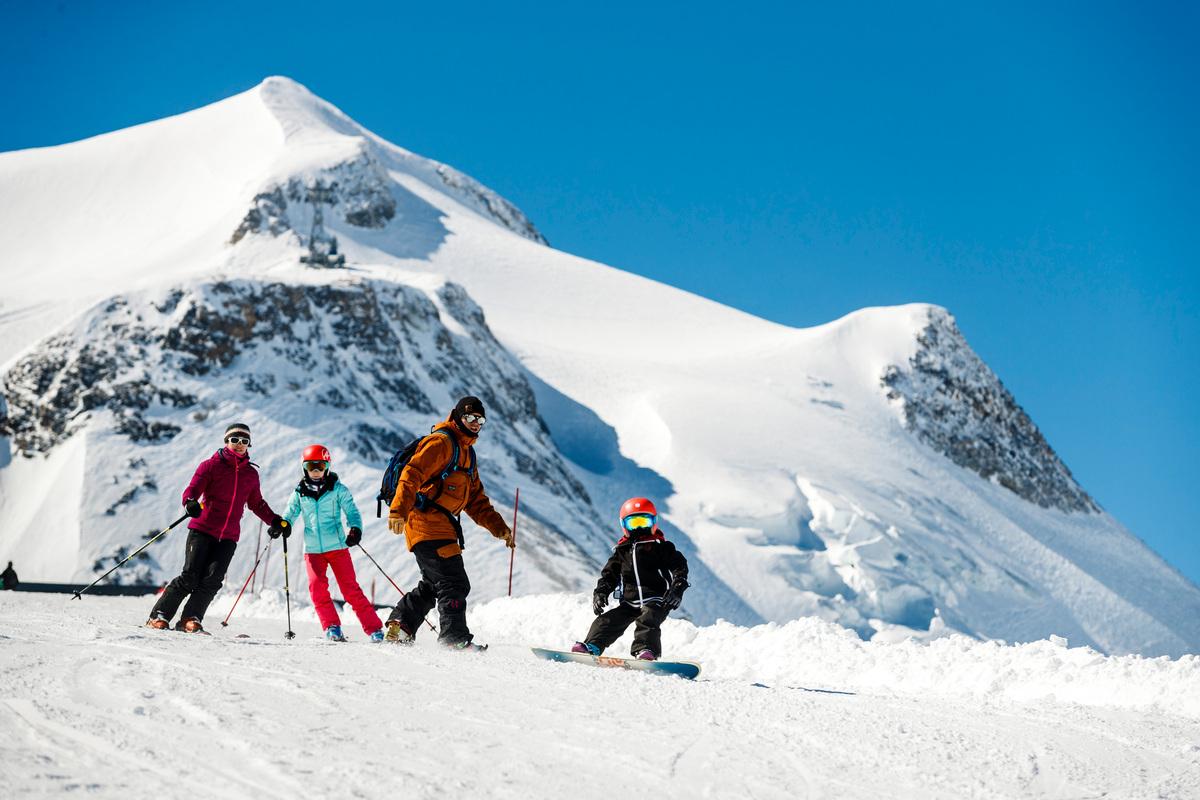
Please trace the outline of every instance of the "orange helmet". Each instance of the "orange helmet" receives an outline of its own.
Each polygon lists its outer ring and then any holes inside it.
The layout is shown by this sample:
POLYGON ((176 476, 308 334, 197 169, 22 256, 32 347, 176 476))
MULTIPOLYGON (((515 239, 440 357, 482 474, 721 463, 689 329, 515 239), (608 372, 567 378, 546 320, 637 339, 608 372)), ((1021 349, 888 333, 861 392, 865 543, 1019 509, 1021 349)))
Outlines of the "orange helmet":
POLYGON ((657 511, 655 506, 649 499, 642 497, 636 497, 624 502, 620 510, 620 519, 622 527, 625 531, 632 533, 641 532, 652 532, 657 530, 657 511))
POLYGON ((318 461, 331 462, 331 457, 330 451, 324 446, 319 444, 312 444, 305 448, 302 455, 302 461, 318 461))

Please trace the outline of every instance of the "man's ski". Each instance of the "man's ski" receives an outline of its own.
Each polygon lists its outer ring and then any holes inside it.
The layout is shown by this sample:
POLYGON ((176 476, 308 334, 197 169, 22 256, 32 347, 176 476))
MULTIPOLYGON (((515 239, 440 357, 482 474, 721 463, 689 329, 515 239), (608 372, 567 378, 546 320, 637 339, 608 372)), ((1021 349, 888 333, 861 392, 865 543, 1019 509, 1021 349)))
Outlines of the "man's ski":
POLYGON ((596 656, 589 654, 539 648, 531 648, 535 656, 543 659, 562 662, 574 662, 599 666, 643 671, 660 674, 674 675, 688 679, 694 679, 700 674, 701 666, 695 662, 653 661, 605 656, 596 656))

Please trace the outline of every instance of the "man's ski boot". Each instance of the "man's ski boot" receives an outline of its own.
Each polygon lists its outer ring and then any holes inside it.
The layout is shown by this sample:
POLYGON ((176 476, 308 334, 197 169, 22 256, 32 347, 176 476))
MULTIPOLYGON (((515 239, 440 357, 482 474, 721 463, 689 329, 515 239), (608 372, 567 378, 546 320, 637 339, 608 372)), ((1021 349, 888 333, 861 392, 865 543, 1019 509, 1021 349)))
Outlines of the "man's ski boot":
POLYGON ((484 644, 477 644, 469 640, 447 644, 448 648, 455 650, 480 653, 488 650, 488 645, 484 644))
POLYGON ((385 641, 385 635, 382 629, 371 632, 369 635, 370 642, 375 643, 380 643, 385 641))
POLYGON ((181 620, 176 623, 175 630, 182 632, 207 635, 212 635, 202 628, 201 622, 196 618, 190 617, 181 620))
POLYGON ((331 625, 325 629, 325 637, 331 641, 338 642, 346 642, 347 640, 342 631, 339 625, 331 625))
POLYGON ((384 641, 399 644, 409 645, 413 644, 415 640, 413 634, 404 628, 398 620, 388 620, 385 627, 384 641))
POLYGON ((158 613, 150 617, 145 624, 145 627, 160 630, 166 630, 170 628, 169 620, 160 613, 158 613))
POLYGON ((636 660, 653 661, 657 660, 657 656, 649 649, 644 649, 636 654, 636 660))
POLYGON ((576 653, 586 653, 594 656, 598 656, 601 654, 601 650, 598 646, 594 644, 577 641, 571 648, 571 652, 576 653))

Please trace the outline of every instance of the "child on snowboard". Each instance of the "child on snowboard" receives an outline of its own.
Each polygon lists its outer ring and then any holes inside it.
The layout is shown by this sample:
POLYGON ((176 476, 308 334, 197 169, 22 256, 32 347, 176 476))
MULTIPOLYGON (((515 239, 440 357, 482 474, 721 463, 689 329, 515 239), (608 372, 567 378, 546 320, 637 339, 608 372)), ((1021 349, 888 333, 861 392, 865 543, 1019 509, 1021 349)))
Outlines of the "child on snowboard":
POLYGON ((597 616, 583 642, 576 642, 570 650, 598 656, 622 635, 631 623, 637 621, 630 654, 641 660, 657 660, 661 655, 661 625, 671 610, 677 608, 687 587, 688 568, 686 558, 663 535, 656 525, 657 512, 653 503, 645 498, 631 498, 621 506, 620 517, 623 533, 602 571, 593 596, 593 611, 597 616), (617 589, 618 605, 605 612, 608 595, 617 589))
POLYGON ((326 567, 331 568, 344 597, 353 609, 363 629, 372 642, 383 642, 382 621, 358 584, 348 548, 357 545, 361 539, 362 519, 351 493, 334 472, 329 472, 330 452, 322 445, 314 444, 305 448, 302 455, 303 474, 284 516, 290 525, 302 513, 304 521, 304 555, 311 597, 319 620, 327 638, 334 641, 346 641, 340 626, 340 619, 330 596, 326 567), (343 512, 350 527, 344 535, 341 519, 343 512))

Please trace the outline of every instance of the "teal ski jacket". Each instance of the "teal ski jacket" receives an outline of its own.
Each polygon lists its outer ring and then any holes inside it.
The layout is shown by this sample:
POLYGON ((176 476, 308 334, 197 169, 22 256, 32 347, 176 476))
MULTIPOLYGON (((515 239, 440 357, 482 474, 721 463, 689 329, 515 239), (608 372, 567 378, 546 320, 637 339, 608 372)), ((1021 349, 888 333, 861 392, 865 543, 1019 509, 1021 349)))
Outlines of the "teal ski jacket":
POLYGON ((284 517, 292 525, 301 513, 304 521, 304 553, 321 553, 347 548, 346 539, 341 520, 343 512, 349 527, 362 528, 362 519, 349 489, 339 481, 336 473, 329 473, 320 488, 314 492, 302 478, 294 492, 284 517))

